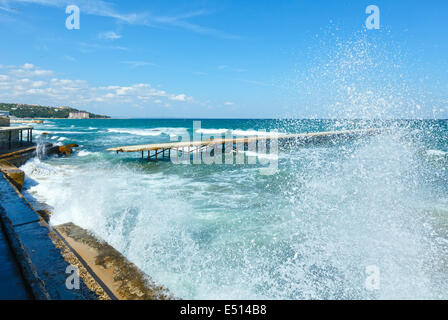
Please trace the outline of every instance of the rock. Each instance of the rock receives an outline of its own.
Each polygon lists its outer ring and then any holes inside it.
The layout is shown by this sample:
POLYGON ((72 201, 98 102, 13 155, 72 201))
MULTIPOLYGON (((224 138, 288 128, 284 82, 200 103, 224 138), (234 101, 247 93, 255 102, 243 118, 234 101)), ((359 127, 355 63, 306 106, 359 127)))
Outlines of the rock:
POLYGON ((59 154, 63 154, 67 156, 71 155, 72 151, 73 152, 72 148, 65 146, 59 146, 58 148, 58 152, 59 154))
POLYGON ((72 154, 73 153, 73 149, 71 148, 75 148, 79 146, 76 144, 68 144, 64 146, 58 146, 56 152, 56 153, 61 154, 68 156, 72 154))
POLYGON ((79 145, 72 143, 73 144, 68 144, 64 146, 70 148, 74 148, 79 147, 79 145))

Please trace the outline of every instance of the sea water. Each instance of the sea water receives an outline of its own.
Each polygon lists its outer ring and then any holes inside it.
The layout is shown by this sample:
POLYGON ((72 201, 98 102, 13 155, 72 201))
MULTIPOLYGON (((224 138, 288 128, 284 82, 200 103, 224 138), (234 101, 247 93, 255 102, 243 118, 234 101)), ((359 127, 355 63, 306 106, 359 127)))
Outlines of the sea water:
POLYGON ((408 53, 388 30, 373 33, 361 32, 344 39, 330 28, 328 36, 322 36, 298 64, 297 75, 292 80, 284 79, 295 91, 271 107, 276 110, 285 102, 292 108, 288 119, 268 120, 233 119, 201 120, 201 132, 193 132, 193 119, 48 120, 36 126, 35 139, 60 144, 76 143, 81 146, 71 157, 34 159, 22 166, 26 174, 25 189, 28 194, 52 207, 51 224, 71 222, 89 230, 112 245, 155 281, 169 289, 176 297, 190 299, 411 299, 448 298, 448 120, 390 120, 395 119, 437 119, 446 104, 446 87, 425 92, 426 81, 431 75, 426 72, 421 77, 421 66, 407 60, 408 53), (271 154, 250 150, 245 153, 275 163, 278 170, 269 175, 262 174, 262 164, 184 165, 168 161, 150 162, 141 159, 141 154, 116 154, 104 150, 112 147, 172 141, 186 133, 208 137, 228 134, 239 137, 255 135, 259 130, 294 133, 366 128, 387 127, 391 129, 375 136, 323 144, 280 146, 277 153, 271 154))
POLYGON ((261 130, 295 133, 386 126, 392 129, 376 136, 333 143, 278 148, 278 154, 273 155, 278 163, 278 171, 271 175, 260 174, 261 164, 201 165, 175 164, 169 161, 150 162, 141 159, 141 154, 105 152, 107 148, 125 145, 168 142, 185 133, 193 134, 193 119, 166 119, 54 120, 35 125, 35 140, 58 144, 78 143, 79 147, 72 156, 30 160, 21 168, 26 172, 25 193, 52 207, 51 225, 72 222, 92 232, 112 245, 156 282, 168 288, 176 297, 190 299, 405 299, 448 298, 448 124, 446 120, 403 120, 374 122, 330 120, 201 120, 202 134, 250 136, 261 130), (376 272, 375 288, 367 286, 372 267, 376 272))

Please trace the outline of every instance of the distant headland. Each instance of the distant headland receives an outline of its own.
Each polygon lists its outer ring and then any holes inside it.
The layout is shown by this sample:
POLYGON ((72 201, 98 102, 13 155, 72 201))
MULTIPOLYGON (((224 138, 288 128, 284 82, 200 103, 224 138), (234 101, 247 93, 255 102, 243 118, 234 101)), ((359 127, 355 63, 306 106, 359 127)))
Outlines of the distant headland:
POLYGON ((9 103, 0 103, 0 110, 9 112, 10 116, 21 118, 58 118, 65 119, 63 118, 72 119, 106 119, 110 118, 109 116, 101 115, 94 114, 89 112, 76 109, 71 107, 65 106, 55 107, 36 105, 23 104, 9 103))

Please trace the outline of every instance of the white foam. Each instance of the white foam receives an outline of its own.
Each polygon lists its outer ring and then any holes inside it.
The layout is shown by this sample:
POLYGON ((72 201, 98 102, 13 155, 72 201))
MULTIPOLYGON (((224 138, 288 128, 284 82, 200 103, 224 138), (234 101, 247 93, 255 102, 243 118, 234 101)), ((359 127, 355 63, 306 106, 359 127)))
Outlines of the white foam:
POLYGON ((206 129, 202 128, 195 131, 198 133, 209 134, 223 134, 229 131, 229 129, 206 129))
POLYGON ((172 127, 174 128, 166 127, 159 127, 157 128, 144 129, 122 128, 113 128, 107 129, 107 132, 113 133, 128 134, 140 136, 159 136, 163 134, 168 135, 173 138, 179 136, 184 135, 188 132, 186 128, 180 128, 172 127))
POLYGON ((249 157, 256 157, 262 159, 274 160, 278 160, 279 156, 277 154, 273 154, 259 153, 252 151, 242 151, 249 157))
POLYGON ((85 134, 90 132, 71 131, 46 131, 50 134, 85 134))
POLYGON ((141 167, 117 165, 99 157, 98 161, 75 167, 55 166, 33 160, 22 167, 27 175, 39 182, 28 190, 54 208, 51 224, 72 222, 93 232, 113 246, 149 275, 157 283, 165 286, 177 297, 189 299, 352 299, 386 299, 447 297, 446 275, 433 279, 430 263, 438 263, 444 258, 437 243, 425 235, 425 214, 419 210, 426 204, 416 176, 408 174, 419 172, 419 163, 414 160, 415 150, 396 136, 383 138, 379 137, 354 148, 312 148, 299 152, 290 167, 279 175, 259 177, 258 170, 249 170, 236 166, 227 166, 224 172, 215 167, 211 174, 206 167, 169 165, 156 167, 151 164, 141 167), (366 265, 377 265, 381 271, 381 290, 371 293, 364 288, 366 265))
POLYGON ((115 133, 129 134, 133 135, 144 136, 158 136, 162 134, 162 132, 160 131, 155 131, 151 129, 122 129, 116 128, 118 129, 112 128, 114 129, 107 129, 108 132, 115 133))
POLYGON ((440 150, 426 150, 427 155, 432 156, 444 156, 448 154, 448 152, 440 150))
POLYGON ((222 135, 224 134, 231 133, 232 136, 276 136, 282 133, 280 133, 272 131, 272 132, 264 130, 250 130, 234 129, 236 130, 227 129, 221 128, 223 129, 200 129, 196 130, 197 133, 208 134, 218 134, 222 135))
POLYGON ((27 177, 36 178, 42 178, 50 176, 55 174, 58 172, 57 168, 44 162, 41 162, 38 158, 34 158, 31 160, 26 162, 21 168, 25 173, 27 177))
POLYGON ((94 153, 85 150, 81 150, 77 152, 77 155, 80 157, 84 157, 92 154, 94 153))
POLYGON ((236 130, 232 130, 232 134, 238 136, 253 136, 262 135, 266 134, 266 132, 262 132, 254 130, 242 130, 238 129, 236 130))

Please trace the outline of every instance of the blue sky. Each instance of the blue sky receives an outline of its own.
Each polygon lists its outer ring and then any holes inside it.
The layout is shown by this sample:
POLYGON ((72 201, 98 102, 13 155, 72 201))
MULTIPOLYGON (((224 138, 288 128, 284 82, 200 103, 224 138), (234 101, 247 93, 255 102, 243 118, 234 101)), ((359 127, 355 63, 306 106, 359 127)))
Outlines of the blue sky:
POLYGON ((448 117, 448 28, 445 20, 448 2, 403 0, 373 1, 354 0, 348 1, 205 1, 154 0, 150 1, 0 0, 0 101, 50 105, 66 105, 119 117, 240 117, 245 118, 358 116, 367 114, 397 117, 448 117), (370 3, 380 7, 380 30, 365 30, 366 8, 370 3), (80 30, 67 30, 65 7, 72 4, 80 6, 80 30))

